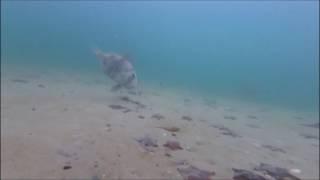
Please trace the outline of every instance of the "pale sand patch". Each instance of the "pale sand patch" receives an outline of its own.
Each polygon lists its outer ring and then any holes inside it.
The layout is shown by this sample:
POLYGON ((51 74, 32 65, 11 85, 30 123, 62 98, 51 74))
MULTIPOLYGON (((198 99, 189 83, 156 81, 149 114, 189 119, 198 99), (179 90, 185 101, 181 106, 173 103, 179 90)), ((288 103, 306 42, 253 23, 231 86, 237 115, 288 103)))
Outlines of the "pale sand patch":
MULTIPOLYGON (((209 106, 204 97, 170 88, 162 89, 144 84, 142 96, 128 96, 147 106, 142 109, 131 103, 127 103, 118 98, 126 93, 113 93, 109 91, 111 84, 98 74, 87 75, 61 72, 13 71, 4 70, 2 74, 1 81, 1 156, 1 178, 120 178, 124 179, 135 178, 181 178, 176 169, 175 161, 186 160, 193 165, 206 170, 216 172, 215 178, 232 178, 233 174, 231 168, 239 168, 251 170, 261 162, 268 163, 285 168, 302 170, 297 176, 303 178, 319 178, 319 141, 311 139, 305 139, 298 134, 303 133, 318 135, 319 129, 300 126, 300 121, 293 118, 297 113, 268 107, 268 111, 261 111, 264 107, 253 104, 248 104, 217 98, 214 106, 209 106), (154 153, 146 153, 134 138, 142 137, 147 134, 157 140, 159 146, 154 153), (171 152, 162 146, 167 140, 175 140, 179 141, 184 150, 171 152), (221 130, 210 125, 223 125, 242 137, 235 138, 221 134, 221 130), (159 128, 159 126, 175 126, 180 128, 175 137, 169 132, 159 128), (131 111, 127 113, 108 107, 113 104, 128 107, 131 111), (262 146, 271 145, 284 149, 286 153, 274 152, 262 146), (150 117, 157 113, 163 115, 165 119, 157 120, 150 117), (11 79, 25 79, 27 83, 15 82, 11 79), (225 115, 235 116, 236 120, 224 119, 225 115), (191 121, 182 120, 182 116, 190 116, 191 121), (71 165, 71 169, 63 171, 63 167, 71 165), (253 115, 258 118, 248 118, 248 115, 253 115), (247 124, 254 124, 258 128, 251 127, 247 124), (172 157, 167 157, 165 153, 169 153, 172 157), (138 118, 141 114, 145 119, 138 118)), ((299 115, 312 122, 319 118, 299 111, 299 115)))

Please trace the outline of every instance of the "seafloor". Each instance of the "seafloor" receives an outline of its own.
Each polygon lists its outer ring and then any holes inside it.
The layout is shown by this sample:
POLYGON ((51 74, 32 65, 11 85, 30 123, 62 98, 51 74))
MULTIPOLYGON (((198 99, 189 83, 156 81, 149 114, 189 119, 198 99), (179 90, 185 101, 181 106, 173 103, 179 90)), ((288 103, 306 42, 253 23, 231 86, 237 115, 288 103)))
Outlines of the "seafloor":
POLYGON ((112 93, 107 79, 103 75, 89 74, 73 72, 62 72, 25 68, 15 68, 7 66, 2 68, 1 75, 1 179, 18 178, 53 178, 57 179, 79 178, 102 179, 106 178, 127 179, 190 179, 194 177, 218 179, 232 179, 235 175, 235 169, 242 169, 271 179, 272 175, 257 171, 257 166, 262 163, 287 169, 293 176, 304 179, 319 179, 319 126, 311 126, 318 123, 318 117, 312 113, 292 111, 273 107, 242 103, 219 98, 211 100, 180 90, 157 86, 141 84, 142 95, 136 96, 123 93, 112 93))

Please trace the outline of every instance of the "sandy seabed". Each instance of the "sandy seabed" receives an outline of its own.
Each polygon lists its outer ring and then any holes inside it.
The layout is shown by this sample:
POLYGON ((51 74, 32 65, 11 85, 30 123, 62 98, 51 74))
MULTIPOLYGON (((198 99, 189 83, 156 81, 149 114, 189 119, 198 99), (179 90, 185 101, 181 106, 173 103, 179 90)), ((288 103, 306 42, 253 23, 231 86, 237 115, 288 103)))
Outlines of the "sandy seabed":
POLYGON ((143 94, 139 96, 129 95, 122 92, 114 93, 110 92, 110 85, 103 75, 99 76, 60 72, 42 72, 35 70, 21 70, 12 68, 2 69, 1 84, 1 179, 12 178, 49 178, 62 179, 75 178, 98 179, 181 179, 185 177, 177 170, 182 163, 191 165, 200 169, 215 172, 213 179, 232 179, 234 173, 232 168, 246 169, 251 171, 262 162, 288 169, 298 169, 302 171, 292 175, 305 179, 319 179, 319 129, 300 125, 318 122, 318 117, 311 113, 293 111, 236 102, 217 98, 216 101, 208 103, 204 97, 200 97, 189 93, 164 87, 142 85, 143 94), (137 140, 147 136, 155 140, 158 147, 152 147, 151 151, 143 147, 137 140), (168 141, 177 141, 183 149, 171 150, 163 145, 168 141), (170 132, 164 128, 179 128, 174 132, 170 132))

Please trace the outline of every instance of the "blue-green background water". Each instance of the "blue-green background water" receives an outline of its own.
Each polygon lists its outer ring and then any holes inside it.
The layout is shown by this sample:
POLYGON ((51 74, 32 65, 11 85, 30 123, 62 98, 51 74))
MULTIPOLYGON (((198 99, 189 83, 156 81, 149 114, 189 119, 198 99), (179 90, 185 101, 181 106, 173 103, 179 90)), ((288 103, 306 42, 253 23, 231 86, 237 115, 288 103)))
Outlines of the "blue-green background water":
POLYGON ((56 1, 52 2, 40 1, 1 1, 1 65, 13 64, 21 66, 26 64, 75 71, 80 73, 93 72, 101 73, 96 60, 92 53, 91 48, 98 47, 106 51, 113 51, 127 53, 133 58, 140 80, 144 82, 162 83, 168 86, 177 87, 211 95, 228 97, 262 103, 278 105, 298 109, 318 111, 319 76, 319 2, 315 1, 231 1, 227 2, 213 1, 198 2, 186 1, 175 2, 171 1, 145 2, 131 1, 127 2, 99 1, 56 1))

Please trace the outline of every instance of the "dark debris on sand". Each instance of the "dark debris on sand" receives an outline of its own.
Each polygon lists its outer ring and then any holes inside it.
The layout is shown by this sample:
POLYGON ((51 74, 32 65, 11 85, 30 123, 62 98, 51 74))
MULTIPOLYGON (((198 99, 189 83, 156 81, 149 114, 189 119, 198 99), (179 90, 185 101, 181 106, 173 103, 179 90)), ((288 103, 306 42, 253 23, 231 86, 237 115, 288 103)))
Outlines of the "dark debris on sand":
POLYGON ((270 150, 276 152, 286 153, 286 151, 278 147, 277 147, 270 145, 262 145, 262 147, 270 150))
POLYGON ((267 174, 272 177, 276 179, 277 180, 299 180, 301 179, 297 177, 290 174, 288 170, 284 168, 273 166, 269 164, 264 163, 260 163, 260 165, 255 167, 254 170, 267 174))
POLYGON ((121 99, 121 100, 126 102, 134 104, 141 108, 145 108, 147 106, 137 101, 133 100, 127 96, 123 96, 119 98, 121 99))
POLYGON ((122 112, 124 113, 131 112, 131 110, 129 109, 127 109, 122 112))
POLYGON ((301 124, 302 126, 315 128, 319 128, 320 124, 319 126, 319 123, 316 123, 312 124, 301 124))
POLYGON ((144 119, 145 117, 141 115, 139 115, 138 118, 140 119, 144 119))
POLYGON ((164 119, 166 118, 162 115, 158 113, 154 114, 150 117, 158 120, 164 119))
POLYGON ((178 141, 167 141, 163 146, 173 151, 178 150, 183 150, 183 149, 178 141))
POLYGON ((230 136, 234 138, 238 137, 240 137, 238 138, 243 137, 239 135, 234 132, 228 128, 222 125, 212 125, 210 126, 218 129, 222 132, 220 133, 227 136, 230 136))
POLYGON ((20 79, 13 79, 10 81, 17 83, 25 83, 25 84, 30 82, 28 80, 20 79))
POLYGON ((306 139, 312 139, 319 140, 319 137, 317 136, 312 135, 308 134, 301 134, 299 135, 306 139))
POLYGON ((110 108, 113 109, 119 110, 126 109, 128 109, 126 107, 119 105, 109 105, 110 108))
POLYGON ((172 126, 173 127, 157 127, 163 129, 170 132, 176 132, 180 131, 180 128, 172 126))
POLYGON ((68 170, 72 168, 73 167, 69 165, 65 165, 63 168, 63 170, 68 170))
POLYGON ((147 136, 145 136, 141 138, 135 140, 147 151, 150 152, 154 152, 154 148, 158 147, 157 142, 156 140, 146 135, 147 136))
POLYGON ((46 86, 42 84, 41 84, 36 85, 40 88, 45 88, 46 86))
POLYGON ((211 171, 202 170, 194 166, 190 165, 191 166, 185 167, 177 168, 177 170, 183 178, 185 180, 210 180, 212 176, 216 175, 214 171, 209 172, 211 171))
POLYGON ((231 120, 235 120, 238 119, 234 116, 229 115, 225 115, 224 118, 225 119, 231 120))
POLYGON ((108 106, 112 109, 119 110, 124 110, 122 112, 124 113, 131 112, 131 109, 128 108, 120 105, 110 105, 108 106))
POLYGON ((234 173, 233 180, 267 180, 267 179, 260 175, 247 170, 241 169, 232 168, 232 169, 234 173))
POLYGON ((189 116, 182 116, 181 119, 183 120, 192 121, 192 118, 189 116))

